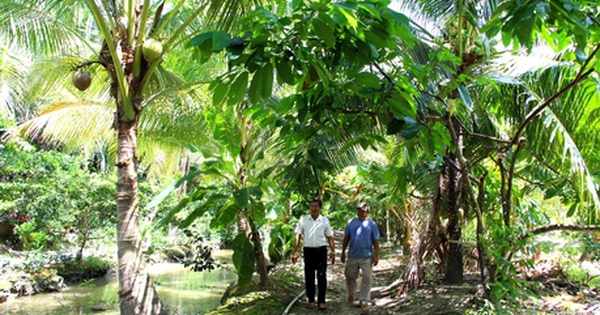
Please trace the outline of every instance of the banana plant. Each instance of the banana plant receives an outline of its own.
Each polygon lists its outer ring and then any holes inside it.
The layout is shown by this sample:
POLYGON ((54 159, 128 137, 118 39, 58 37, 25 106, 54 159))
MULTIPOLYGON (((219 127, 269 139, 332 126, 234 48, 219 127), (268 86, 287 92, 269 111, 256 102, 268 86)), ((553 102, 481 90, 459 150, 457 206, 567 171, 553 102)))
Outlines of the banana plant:
POLYGON ((221 229, 235 223, 240 216, 244 219, 238 222, 238 235, 233 242, 233 262, 238 274, 239 284, 243 285, 251 281, 254 270, 258 270, 261 286, 268 286, 267 263, 262 247, 262 241, 259 230, 264 223, 270 194, 264 194, 274 188, 270 178, 273 171, 281 168, 282 163, 276 160, 277 147, 280 142, 275 136, 274 130, 267 125, 262 124, 261 114, 263 110, 262 106, 249 106, 247 102, 220 104, 204 110, 204 115, 214 141, 209 145, 202 147, 199 152, 204 160, 197 171, 185 176, 155 199, 152 204, 160 203, 163 197, 186 181, 198 179, 199 184, 185 197, 159 222, 158 227, 178 219, 182 210, 187 208, 191 210, 179 220, 179 226, 185 228, 207 212, 214 213, 210 228, 221 229), (246 233, 246 223, 239 222, 247 222, 250 232, 246 233))

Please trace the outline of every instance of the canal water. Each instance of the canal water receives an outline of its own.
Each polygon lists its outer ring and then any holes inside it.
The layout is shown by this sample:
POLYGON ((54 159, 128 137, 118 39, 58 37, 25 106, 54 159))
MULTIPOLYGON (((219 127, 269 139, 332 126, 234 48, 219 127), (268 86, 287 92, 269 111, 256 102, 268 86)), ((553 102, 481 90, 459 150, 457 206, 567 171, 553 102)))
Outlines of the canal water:
MULTIPOLYGON (((176 263, 149 265, 148 270, 152 278, 161 300, 168 308, 170 314, 190 315, 203 314, 218 307, 222 295, 229 284, 234 281, 237 277, 231 266, 203 272, 194 272, 176 263)), ((77 286, 70 286, 61 292, 51 293, 45 293, 27 297, 20 297, 0 304, 0 314, 51 314, 55 315, 72 314, 90 314, 92 306, 106 308, 106 312, 98 313, 108 315, 119 314, 118 305, 118 284, 115 276, 109 275, 77 286)), ((231 252, 219 251, 220 256, 230 256, 231 252)))

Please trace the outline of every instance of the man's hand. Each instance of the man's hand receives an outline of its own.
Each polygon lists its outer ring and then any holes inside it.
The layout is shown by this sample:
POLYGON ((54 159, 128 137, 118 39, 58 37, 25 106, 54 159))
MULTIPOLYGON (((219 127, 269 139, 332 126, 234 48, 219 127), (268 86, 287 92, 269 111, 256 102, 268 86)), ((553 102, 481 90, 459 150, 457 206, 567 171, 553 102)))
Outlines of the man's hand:
POLYGON ((297 259, 298 261, 298 256, 297 252, 294 252, 291 257, 292 262, 295 263, 296 263, 297 259))
POLYGON ((332 252, 330 254, 331 263, 334 264, 335 264, 335 254, 336 253, 332 252))
POLYGON ((377 266, 379 258, 378 259, 378 254, 376 254, 373 256, 372 263, 375 266, 377 266))
POLYGON ((344 263, 345 263, 346 257, 345 252, 342 252, 341 255, 341 262, 344 263))

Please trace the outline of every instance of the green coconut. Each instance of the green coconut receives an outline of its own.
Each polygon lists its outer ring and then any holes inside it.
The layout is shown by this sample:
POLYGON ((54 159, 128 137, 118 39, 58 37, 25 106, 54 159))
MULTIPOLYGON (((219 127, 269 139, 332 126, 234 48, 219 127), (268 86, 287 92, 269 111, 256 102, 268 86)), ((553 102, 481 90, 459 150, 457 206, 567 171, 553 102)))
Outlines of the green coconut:
POLYGON ((142 52, 144 56, 144 57, 147 61, 151 62, 155 60, 161 56, 163 48, 162 43, 156 40, 150 38, 145 40, 142 46, 142 52))

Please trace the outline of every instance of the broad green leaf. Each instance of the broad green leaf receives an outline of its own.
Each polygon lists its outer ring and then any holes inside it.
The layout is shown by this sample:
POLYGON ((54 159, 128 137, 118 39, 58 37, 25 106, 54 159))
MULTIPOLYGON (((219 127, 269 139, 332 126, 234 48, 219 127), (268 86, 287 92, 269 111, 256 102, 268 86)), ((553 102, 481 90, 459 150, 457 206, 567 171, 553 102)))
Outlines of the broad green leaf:
POLYGON ((200 171, 193 171, 195 172, 191 172, 187 175, 179 179, 170 185, 166 188, 154 198, 146 205, 145 209, 149 209, 154 207, 161 203, 170 193, 181 186, 183 182, 193 179, 195 179, 200 173, 200 171))
POLYGON ((417 123, 413 119, 409 117, 405 117, 405 122, 406 126, 404 130, 402 131, 402 135, 404 139, 409 140, 414 138, 418 136, 420 132, 424 127, 424 126, 417 123))
POLYGON ((252 79, 251 83, 249 87, 248 94, 249 99, 252 104, 256 103, 260 98, 260 92, 261 76, 260 78, 261 71, 256 71, 253 76, 252 79))
POLYGON ((362 72, 358 74, 355 77, 354 81, 358 86, 366 88, 375 88, 375 89, 380 87, 380 81, 378 76, 372 73, 366 72, 362 72))
POLYGON ((276 108, 277 113, 284 114, 288 113, 292 108, 294 104, 295 100, 295 97, 296 96, 293 95, 283 98, 277 103, 276 108))
POLYGON ((331 48, 335 45, 336 39, 334 33, 334 29, 323 21, 318 18, 313 20, 313 25, 314 31, 319 38, 326 44, 326 46, 331 48))
POLYGON ((248 83, 248 76, 249 76, 247 71, 242 71, 236 78, 231 86, 228 99, 227 104, 231 106, 231 105, 238 104, 243 98, 245 96, 248 83))
POLYGON ((251 103, 255 103, 263 99, 267 98, 271 95, 273 86, 273 67, 271 63, 267 63, 260 68, 255 72, 250 85, 249 92, 249 98, 251 103))
MULTIPOLYGON (((355 5, 350 5, 347 3, 335 3, 333 8, 334 20, 336 20, 337 24, 349 26, 351 30, 355 31, 358 26, 358 20, 355 16, 354 10, 358 7, 355 5)), ((359 37, 361 39, 365 39, 360 37, 359 37)))
POLYGON ((264 80, 262 84, 261 94, 260 95, 262 99, 266 99, 272 95, 274 76, 273 66, 270 62, 261 68, 262 73, 263 72, 260 77, 264 80))
POLYGON ((172 218, 190 203, 191 199, 188 197, 181 199, 177 205, 169 211, 167 215, 161 219, 159 221, 155 226, 153 230, 157 230, 171 222, 172 218))
POLYGON ((209 196, 204 202, 197 206, 195 208, 186 218, 179 226, 181 228, 185 228, 192 224, 197 218, 201 216, 209 210, 213 208, 222 202, 230 199, 230 195, 228 194, 217 193, 209 196))
POLYGON ((219 81, 212 92, 213 93, 212 97, 213 103, 214 106, 218 106, 222 104, 225 99, 226 95, 227 97, 227 92, 229 88, 228 85, 221 81, 219 81))
POLYGON ((571 218, 575 213, 577 210, 579 204, 580 203, 576 202, 568 209, 566 217, 569 218, 571 218))
POLYGON ((443 152, 449 147, 453 147, 451 137, 449 132, 443 124, 439 122, 435 122, 433 126, 431 127, 432 131, 432 136, 434 143, 435 148, 437 152, 443 152))
POLYGON ((364 10, 368 12, 371 16, 377 19, 379 19, 381 18, 379 10, 375 5, 371 3, 359 2, 358 5, 359 8, 364 10))
POLYGON ((388 123, 387 128, 387 134, 389 135, 393 135, 398 133, 402 131, 405 126, 405 122, 403 119, 399 119, 395 117, 388 123))
POLYGON ((255 261, 255 256, 252 245, 245 234, 241 233, 234 238, 232 246, 233 250, 232 261, 238 275, 238 286, 244 286, 250 283, 252 279, 252 275, 254 271, 255 261))
POLYGON ((321 60, 315 60, 311 62, 311 63, 316 71, 317 74, 319 78, 322 82, 324 87, 328 87, 330 83, 331 74, 330 73, 321 60))
POLYGON ((264 46, 269 40, 270 38, 270 34, 261 34, 253 39, 251 42, 250 47, 252 49, 254 49, 260 46, 264 46))
POLYGON ((298 10, 300 7, 304 2, 303 0, 292 0, 290 6, 291 4, 291 9, 294 11, 298 10))
MULTIPOLYGON (((252 218, 257 224, 261 225, 266 216, 266 210, 265 206, 261 203, 258 203, 251 207, 251 214, 252 218)), ((258 229, 261 226, 257 226, 258 229)))
POLYGON ((253 202, 261 199, 263 193, 261 188, 257 186, 247 187, 249 194, 249 195, 252 199, 253 202))
POLYGON ((249 198, 249 193, 247 188, 243 188, 233 192, 233 195, 237 203, 240 207, 241 208, 247 208, 250 203, 249 198))
POLYGON ((237 37, 232 39, 227 47, 227 49, 228 53, 232 55, 241 55, 244 50, 246 46, 246 45, 245 41, 241 38, 237 37))
POLYGON ((284 59, 280 59, 276 61, 276 66, 277 74, 278 78, 281 83, 286 83, 292 85, 295 83, 295 79, 292 72, 292 63, 284 59))
POLYGON ((387 47, 388 45, 388 40, 389 36, 386 36, 389 34, 382 34, 383 36, 373 30, 369 30, 364 32, 365 33, 365 37, 367 42, 376 46, 377 47, 387 47))
POLYGON ((232 37, 230 35, 223 31, 215 31, 212 36, 212 40, 213 44, 212 49, 215 52, 219 52, 223 50, 229 46, 232 41, 232 37))
POLYGON ((197 47, 203 45, 206 41, 210 41, 212 47, 212 43, 213 33, 212 31, 208 32, 207 32, 199 34, 191 38, 188 44, 189 46, 193 47, 197 47))
POLYGON ((242 210, 236 202, 231 200, 226 204, 217 210, 217 214, 215 218, 211 222, 210 227, 217 230, 221 230, 234 222, 236 218, 238 212, 242 210))

